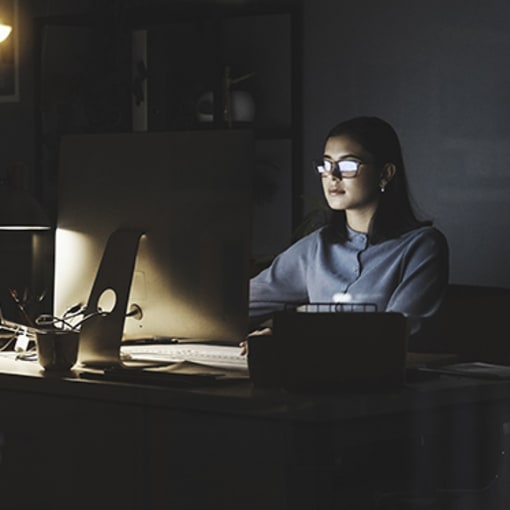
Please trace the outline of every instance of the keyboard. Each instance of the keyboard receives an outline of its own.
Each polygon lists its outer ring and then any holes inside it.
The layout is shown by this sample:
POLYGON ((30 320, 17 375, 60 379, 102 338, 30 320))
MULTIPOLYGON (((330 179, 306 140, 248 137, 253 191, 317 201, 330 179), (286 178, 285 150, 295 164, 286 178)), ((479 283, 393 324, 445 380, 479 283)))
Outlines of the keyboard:
POLYGON ((174 344, 147 344, 123 345, 121 348, 121 357, 126 361, 150 361, 169 363, 186 361, 218 368, 236 370, 247 370, 247 355, 241 355, 241 348, 237 346, 228 346, 196 343, 192 344, 188 343, 178 343, 174 344))

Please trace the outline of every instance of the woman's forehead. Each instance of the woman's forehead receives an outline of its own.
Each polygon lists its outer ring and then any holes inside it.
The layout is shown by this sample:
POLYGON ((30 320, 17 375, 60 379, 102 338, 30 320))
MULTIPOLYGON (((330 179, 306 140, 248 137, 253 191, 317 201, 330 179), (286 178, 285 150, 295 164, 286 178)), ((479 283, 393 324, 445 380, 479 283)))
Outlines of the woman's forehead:
POLYGON ((347 155, 362 157, 369 155, 369 153, 357 142, 348 136, 346 134, 329 138, 326 142, 324 150, 324 155, 334 157, 343 157, 347 155))

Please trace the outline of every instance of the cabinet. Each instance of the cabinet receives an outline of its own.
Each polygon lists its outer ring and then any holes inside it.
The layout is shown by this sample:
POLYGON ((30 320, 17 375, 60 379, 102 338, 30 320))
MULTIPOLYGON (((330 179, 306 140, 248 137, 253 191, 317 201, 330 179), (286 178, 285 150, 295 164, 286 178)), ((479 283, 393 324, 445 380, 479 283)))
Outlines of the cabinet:
POLYGON ((85 399, 75 396, 50 395, 41 390, 41 380, 36 391, 13 391, 4 380, 0 394, 5 411, 0 418, 0 489, 2 493, 2 508, 12 510, 41 510, 73 508, 83 510, 93 508, 121 508, 127 510, 137 510, 144 507, 145 496, 140 481, 144 479, 144 456, 142 444, 138 439, 144 424, 143 410, 138 406, 106 401, 85 399))
POLYGON ((119 2, 114 10, 106 10, 99 19, 96 13, 39 19, 38 38, 41 47, 38 102, 42 106, 39 128, 43 180, 49 202, 56 202, 56 150, 59 135, 66 132, 195 130, 200 129, 253 129, 256 140, 254 183, 253 255, 255 259, 270 258, 290 243, 293 229, 301 219, 302 172, 301 165, 301 13, 299 2, 195 3, 161 3, 136 7, 119 2))
MULTIPOLYGON (((292 404, 282 395, 254 394, 249 383, 236 383, 207 387, 191 386, 187 389, 169 386, 139 385, 92 380, 81 376, 79 370, 63 374, 41 372, 37 365, 0 357, 0 395, 3 411, 0 416, 0 488, 2 496, 1 510, 73 510, 104 509, 149 510, 164 509, 194 510, 202 508, 228 510, 296 510, 316 508, 318 474, 322 469, 316 465, 316 430, 308 422, 301 426, 292 419, 292 404)), ((302 404, 295 409, 309 416, 309 407, 302 404)))

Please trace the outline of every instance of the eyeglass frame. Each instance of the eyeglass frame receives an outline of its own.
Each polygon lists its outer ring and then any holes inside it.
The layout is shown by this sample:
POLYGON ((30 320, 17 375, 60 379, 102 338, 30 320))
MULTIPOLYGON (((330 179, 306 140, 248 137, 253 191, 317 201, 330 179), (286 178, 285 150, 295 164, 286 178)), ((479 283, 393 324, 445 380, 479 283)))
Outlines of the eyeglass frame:
POLYGON ((325 177, 329 175, 339 176, 341 180, 342 179, 348 179, 357 177, 359 173, 360 167, 369 163, 360 160, 354 159, 347 159, 333 160, 325 158, 321 158, 323 159, 313 161, 314 170, 322 177, 325 177), (357 165, 356 169, 353 175, 345 175, 353 171, 342 172, 340 168, 341 163, 353 163, 357 165), (332 169, 328 171, 326 170, 321 172, 319 169, 319 166, 324 166, 323 163, 327 161, 332 164, 332 169))

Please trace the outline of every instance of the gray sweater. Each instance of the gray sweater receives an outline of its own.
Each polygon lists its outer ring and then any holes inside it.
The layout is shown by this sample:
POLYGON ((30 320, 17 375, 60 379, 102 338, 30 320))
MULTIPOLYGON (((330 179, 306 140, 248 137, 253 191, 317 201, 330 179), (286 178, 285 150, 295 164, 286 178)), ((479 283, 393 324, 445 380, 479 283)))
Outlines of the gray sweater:
POLYGON ((411 333, 418 331, 422 319, 433 316, 440 306, 448 282, 449 268, 449 254, 447 241, 444 235, 434 227, 425 226, 406 232, 399 237, 370 245, 367 235, 348 229, 348 239, 344 241, 339 240, 331 227, 323 227, 301 239, 275 258, 271 266, 252 278, 250 284, 250 317, 263 319, 286 304, 323 303, 342 302, 375 304, 378 311, 398 311, 410 318, 411 333))

